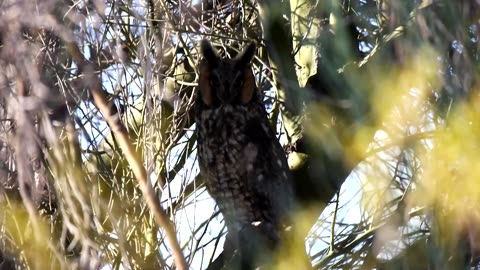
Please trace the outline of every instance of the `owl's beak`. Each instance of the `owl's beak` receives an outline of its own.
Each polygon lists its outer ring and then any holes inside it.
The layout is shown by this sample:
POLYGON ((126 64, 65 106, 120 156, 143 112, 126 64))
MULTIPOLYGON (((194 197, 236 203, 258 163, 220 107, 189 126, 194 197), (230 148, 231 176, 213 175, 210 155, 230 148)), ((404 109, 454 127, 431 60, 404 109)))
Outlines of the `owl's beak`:
POLYGON ((218 97, 222 104, 226 104, 225 105, 233 103, 236 97, 235 92, 233 89, 227 88, 223 91, 220 91, 220 93, 218 93, 218 97))
POLYGON ((220 96, 219 97, 220 101, 221 99, 222 104, 232 104, 234 100, 235 96, 234 98, 233 92, 231 95, 230 91, 224 91, 222 95, 220 96))

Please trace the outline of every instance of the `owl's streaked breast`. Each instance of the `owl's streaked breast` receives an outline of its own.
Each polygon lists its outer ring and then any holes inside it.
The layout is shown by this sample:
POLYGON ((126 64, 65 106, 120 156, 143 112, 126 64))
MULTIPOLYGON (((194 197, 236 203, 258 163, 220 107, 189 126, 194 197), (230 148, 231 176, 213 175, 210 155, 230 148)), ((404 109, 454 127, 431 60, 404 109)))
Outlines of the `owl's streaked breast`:
POLYGON ((252 187, 248 186, 249 182, 245 181, 248 174, 248 169, 252 170, 257 156, 257 147, 252 143, 248 143, 245 130, 249 121, 247 108, 240 106, 235 106, 227 105, 216 109, 204 110, 198 115, 197 124, 198 156, 202 174, 204 174, 208 191, 217 202, 223 213, 227 222, 232 224, 234 218, 241 223, 248 223, 254 220, 262 219, 261 214, 255 214, 254 207, 254 199, 250 197, 252 187), (249 144, 249 148, 245 146, 249 144))

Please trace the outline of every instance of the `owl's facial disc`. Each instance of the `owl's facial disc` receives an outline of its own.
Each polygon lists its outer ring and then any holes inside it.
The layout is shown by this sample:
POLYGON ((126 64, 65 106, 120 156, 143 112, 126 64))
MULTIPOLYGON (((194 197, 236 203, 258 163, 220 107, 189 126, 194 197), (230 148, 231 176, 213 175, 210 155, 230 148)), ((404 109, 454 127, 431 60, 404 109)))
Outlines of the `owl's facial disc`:
POLYGON ((241 104, 245 105, 251 102, 256 90, 255 79, 250 64, 255 54, 256 48, 255 44, 251 43, 240 53, 233 59, 221 59, 209 41, 203 40, 200 47, 204 60, 199 66, 200 76, 199 80, 200 96, 203 103, 209 107, 216 107, 224 105, 232 105, 241 104))
POLYGON ((240 91, 241 92, 242 87, 244 83, 243 75, 242 73, 244 72, 237 72, 237 73, 234 78, 230 86, 231 90, 230 91, 235 94, 236 97, 240 91))
POLYGON ((220 103, 219 105, 231 105, 238 104, 238 98, 240 91, 239 85, 243 84, 240 72, 236 70, 230 68, 228 64, 223 63, 221 64, 225 64, 224 68, 213 71, 211 75, 212 90, 218 99, 220 103))

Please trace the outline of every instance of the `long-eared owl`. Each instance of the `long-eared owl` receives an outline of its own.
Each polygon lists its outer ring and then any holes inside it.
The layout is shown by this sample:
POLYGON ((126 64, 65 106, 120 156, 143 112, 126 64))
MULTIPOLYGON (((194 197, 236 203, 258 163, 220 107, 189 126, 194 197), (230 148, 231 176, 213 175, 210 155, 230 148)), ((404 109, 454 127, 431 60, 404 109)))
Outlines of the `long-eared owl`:
POLYGON ((251 63, 256 51, 255 43, 251 43, 233 59, 221 58, 208 40, 202 40, 200 49, 203 59, 198 66, 199 72, 199 86, 195 109, 198 156, 201 176, 205 179, 207 190, 216 202, 225 220, 228 231, 227 240, 232 241, 242 256, 246 257, 248 252, 255 252, 247 242, 251 242, 251 238, 261 238, 262 245, 274 248, 279 244, 280 232, 286 225, 285 220, 292 207, 293 190, 285 154, 270 125, 261 94, 256 85, 251 63))

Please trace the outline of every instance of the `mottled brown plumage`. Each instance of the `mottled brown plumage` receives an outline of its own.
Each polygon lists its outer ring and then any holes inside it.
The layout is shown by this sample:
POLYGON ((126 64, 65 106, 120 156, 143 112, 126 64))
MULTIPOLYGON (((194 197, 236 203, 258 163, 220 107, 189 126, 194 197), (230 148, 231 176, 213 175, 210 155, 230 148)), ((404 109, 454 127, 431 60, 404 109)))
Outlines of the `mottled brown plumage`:
POLYGON ((252 256, 258 246, 276 248, 280 240, 280 232, 287 224, 287 217, 292 208, 292 199, 293 193, 288 166, 285 154, 273 131, 270 126, 261 94, 256 87, 255 78, 250 65, 256 51, 255 44, 248 45, 243 52, 233 59, 219 58, 209 41, 204 40, 201 44, 201 52, 204 58, 199 65, 199 89, 195 108, 198 155, 201 176, 205 179, 207 189, 216 202, 225 220, 229 234, 228 239, 242 256, 243 269, 250 269, 245 264, 252 256))

